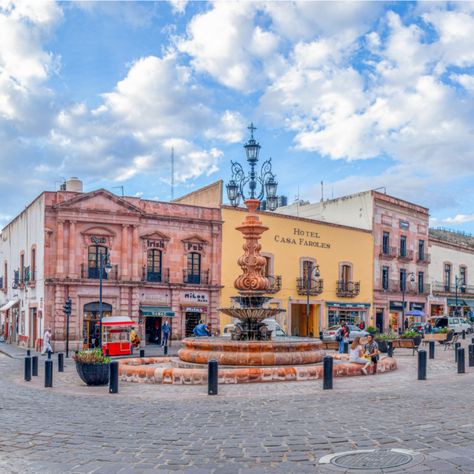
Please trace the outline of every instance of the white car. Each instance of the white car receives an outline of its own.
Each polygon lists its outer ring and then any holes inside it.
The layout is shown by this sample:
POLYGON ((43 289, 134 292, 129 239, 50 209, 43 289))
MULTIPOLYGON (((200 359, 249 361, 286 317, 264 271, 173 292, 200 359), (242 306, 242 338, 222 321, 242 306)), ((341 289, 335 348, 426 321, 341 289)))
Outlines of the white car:
POLYGON ((471 323, 467 320, 460 317, 453 317, 444 316, 440 317, 430 318, 430 323, 433 325, 434 331, 441 329, 446 327, 453 330, 456 334, 460 334, 463 330, 467 333, 473 332, 471 323))
MULTIPOLYGON (((355 337, 365 337, 369 334, 366 330, 362 330, 357 326, 349 324, 348 323, 348 327, 350 331, 349 336, 349 341, 352 342, 355 337)), ((337 324, 336 326, 332 326, 323 331, 323 341, 335 341, 337 333, 341 326, 337 324)))
MULTIPOLYGON (((272 332, 272 336, 279 337, 284 337, 288 335, 286 333, 274 318, 268 318, 263 321, 272 332)), ((232 324, 227 324, 224 328, 222 333, 222 337, 226 337, 231 338, 232 331, 235 327, 235 324, 231 323, 232 324)))

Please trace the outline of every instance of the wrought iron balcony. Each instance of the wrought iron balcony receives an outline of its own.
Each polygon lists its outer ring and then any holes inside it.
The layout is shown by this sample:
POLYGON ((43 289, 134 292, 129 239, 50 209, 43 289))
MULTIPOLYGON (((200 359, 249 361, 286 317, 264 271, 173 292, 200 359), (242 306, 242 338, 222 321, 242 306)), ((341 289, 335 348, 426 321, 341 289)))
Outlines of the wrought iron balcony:
POLYGON ((391 259, 392 258, 396 258, 397 256, 397 248, 395 247, 382 247, 380 254, 380 257, 385 258, 391 259))
POLYGON ((209 270, 198 273, 189 273, 185 268, 183 271, 183 281, 186 285, 187 284, 206 285, 209 284, 209 270))
POLYGON ((336 292, 337 296, 342 297, 353 297, 357 296, 360 292, 360 282, 356 282, 343 280, 336 281, 336 292))
POLYGON ((267 275, 266 277, 270 282, 270 286, 267 292, 268 293, 272 294, 276 293, 280 291, 282 286, 282 277, 280 276, 267 275))
MULTIPOLYGON (((451 284, 447 284, 443 282, 433 282, 433 293, 439 294, 443 294, 456 295, 456 285, 451 284)), ((467 295, 471 296, 474 295, 474 285, 462 285, 458 284, 457 291, 458 296, 461 295, 467 295)))
POLYGON ((323 279, 310 279, 308 287, 308 283, 307 279, 299 277, 301 278, 297 278, 297 291, 299 295, 306 295, 308 294, 314 296, 322 293, 324 288, 323 279))
POLYGON ((169 283, 169 268, 167 268, 161 269, 161 272, 157 272, 149 270, 145 265, 142 270, 142 281, 145 281, 155 283, 169 283))
MULTIPOLYGON (((85 264, 81 264, 81 278, 86 279, 100 279, 100 272, 99 267, 90 267, 85 264)), ((106 268, 102 269, 102 280, 118 280, 118 265, 112 265, 112 268, 108 274, 104 269, 106 268)))
MULTIPOLYGON (((428 284, 420 285, 417 281, 413 284, 406 282, 405 285, 405 294, 410 295, 429 294, 430 290, 430 285, 428 284)), ((399 280, 391 280, 386 282, 382 282, 382 286, 379 290, 390 293, 403 293, 403 283, 399 280)))
POLYGON ((402 252, 400 248, 400 250, 398 255, 398 259, 400 260, 409 261, 413 260, 414 256, 414 251, 412 250, 405 250, 405 252, 402 252))
POLYGON ((5 289, 4 286, 4 281, 3 277, 0 277, 0 290, 4 290, 5 289))
POLYGON ((421 264, 428 264, 431 262, 429 253, 423 252, 422 253, 418 252, 417 255, 417 262, 421 264))

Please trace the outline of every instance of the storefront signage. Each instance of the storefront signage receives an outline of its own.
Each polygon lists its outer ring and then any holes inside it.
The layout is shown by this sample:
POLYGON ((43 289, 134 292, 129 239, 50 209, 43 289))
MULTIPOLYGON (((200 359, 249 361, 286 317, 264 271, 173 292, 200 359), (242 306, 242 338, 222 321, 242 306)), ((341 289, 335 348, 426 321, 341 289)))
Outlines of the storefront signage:
POLYGON ((197 303, 197 302, 202 303, 208 303, 208 295, 204 293, 190 292, 186 292, 184 295, 184 300, 197 303))
POLYGON ((147 240, 147 247, 149 248, 164 249, 164 241, 162 240, 147 240))
POLYGON ((90 239, 92 243, 97 244, 105 244, 106 242, 106 237, 93 236, 92 235, 90 239))
POLYGON ((185 246, 187 251, 202 251, 204 248, 204 244, 202 243, 190 242, 186 242, 185 246))
POLYGON ((207 313, 207 308, 205 307, 185 307, 184 310, 185 312, 202 313, 207 313))
POLYGON ((365 309, 370 307, 370 303, 353 303, 333 302, 328 302, 326 303, 329 309, 330 308, 342 308, 346 309, 350 308, 351 309, 365 309))
POLYGON ((275 242, 285 244, 295 245, 309 247, 325 248, 328 249, 331 247, 329 243, 319 241, 320 235, 318 232, 306 231, 302 229, 298 228, 294 228, 292 236, 284 236, 277 233, 274 237, 275 242))

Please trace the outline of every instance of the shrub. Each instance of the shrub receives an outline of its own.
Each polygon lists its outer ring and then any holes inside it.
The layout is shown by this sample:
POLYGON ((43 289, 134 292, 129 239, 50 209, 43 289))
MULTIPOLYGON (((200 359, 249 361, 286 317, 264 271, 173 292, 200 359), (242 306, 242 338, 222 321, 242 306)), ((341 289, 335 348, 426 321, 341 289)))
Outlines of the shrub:
POLYGON ((401 338, 414 338, 418 336, 419 336, 418 332, 413 330, 409 330, 407 331, 401 335, 401 338))
POLYGON ((74 355, 73 358, 75 361, 84 364, 107 364, 110 362, 111 358, 104 355, 103 354, 100 348, 96 348, 98 349, 93 349, 89 350, 81 351, 74 355))
POLYGON ((376 340, 387 341, 396 339, 397 335, 393 332, 388 332, 390 333, 383 333, 376 336, 376 340))
POLYGON ((368 326, 365 330, 371 334, 376 334, 377 330, 376 328, 372 326, 368 326))

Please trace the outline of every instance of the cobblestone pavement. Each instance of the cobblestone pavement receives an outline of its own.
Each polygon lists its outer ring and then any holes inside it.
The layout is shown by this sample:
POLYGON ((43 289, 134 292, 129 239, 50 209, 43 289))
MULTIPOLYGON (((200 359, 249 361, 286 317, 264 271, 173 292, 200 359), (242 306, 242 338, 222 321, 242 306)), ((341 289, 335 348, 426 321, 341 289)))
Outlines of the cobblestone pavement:
MULTIPOLYGON (((429 361, 428 381, 417 381, 416 357, 408 350, 397 350, 395 355, 399 364, 398 371, 377 376, 334 379, 334 390, 322 391, 322 381, 220 386, 219 396, 208 396, 205 386, 170 386, 121 383, 119 394, 109 395, 106 387, 86 387, 80 382, 70 361, 64 374, 54 373, 54 389, 43 388, 43 357, 40 361, 40 376, 27 384, 22 379, 22 361, 0 354, 0 473, 132 473, 177 472, 209 473, 282 472, 286 473, 341 472, 319 465, 319 459, 325 455, 358 449, 403 448, 423 454, 422 462, 409 468, 383 472, 405 472, 474 473, 474 368, 466 367, 467 374, 457 374, 453 351, 443 351, 437 346, 436 361, 429 361)), ((370 472, 349 470, 345 472, 370 472)))

